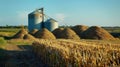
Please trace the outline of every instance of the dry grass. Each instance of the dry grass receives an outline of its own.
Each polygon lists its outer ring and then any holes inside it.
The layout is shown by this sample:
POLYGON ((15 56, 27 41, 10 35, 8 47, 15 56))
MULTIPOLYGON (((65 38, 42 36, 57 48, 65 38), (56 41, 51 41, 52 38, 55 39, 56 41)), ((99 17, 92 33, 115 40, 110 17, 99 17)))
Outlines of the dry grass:
POLYGON ((59 35, 61 35, 61 38, 67 39, 71 39, 78 40, 80 39, 78 35, 71 29, 70 28, 66 28, 61 32, 63 33, 59 35))
MULTIPOLYGON (((22 29, 16 33, 13 37, 10 38, 13 39, 26 39, 31 40, 35 40, 35 37, 28 33, 29 32, 25 29, 22 29)), ((36 31, 35 29, 34 33, 36 31)), ((32 33, 33 33, 33 32, 32 31, 32 33)))
POLYGON ((82 38, 83 37, 82 33, 89 28, 87 27, 89 26, 81 25, 77 25, 73 27, 70 29, 74 30, 77 35, 82 38))
POLYGON ((73 29, 67 28, 63 29, 65 28, 59 28, 55 30, 54 29, 53 34, 57 37, 55 38, 62 39, 70 39, 79 40, 80 39, 78 35, 72 30, 73 29))
POLYGON ((3 37, 0 37, 0 48, 4 48, 5 45, 6 47, 7 42, 3 37))
POLYGON ((30 35, 35 35, 36 32, 38 32, 38 29, 34 29, 28 33, 32 34, 30 35))
POLYGON ((44 28, 42 29, 37 32, 36 32, 34 36, 37 38, 42 39, 56 39, 56 38, 48 29, 44 28))
POLYGON ((66 40, 60 39, 62 40, 40 40, 36 42, 33 43, 34 50, 38 57, 40 57, 43 63, 47 64, 51 67, 115 67, 120 66, 120 41, 118 41, 119 43, 114 44, 111 42, 107 41, 106 43, 104 40, 102 44, 102 41, 88 41, 90 40, 86 41, 85 40, 78 42, 80 41, 70 40, 66 40))
POLYGON ((63 36, 59 35, 63 33, 61 32, 65 29, 63 28, 58 28, 53 31, 52 32, 56 37, 57 38, 61 38, 63 36))
POLYGON ((15 34, 12 38, 15 39, 23 39, 24 35, 28 34, 27 30, 25 29, 21 29, 20 31, 15 34))
POLYGON ((106 40, 114 40, 115 38, 108 32, 104 29, 100 27, 96 26, 93 26, 87 29, 87 30, 83 32, 83 38, 88 39, 93 39, 106 40))
POLYGON ((22 39, 10 39, 12 40, 7 40, 7 44, 14 45, 31 45, 33 42, 37 40, 37 39, 32 40, 30 39, 24 39, 26 40, 22 39))
POLYGON ((27 35, 24 35, 23 39, 35 40, 35 37, 29 34, 25 34, 27 35))
POLYGON ((8 36, 12 36, 16 33, 14 32, 0 32, 0 37, 8 36))

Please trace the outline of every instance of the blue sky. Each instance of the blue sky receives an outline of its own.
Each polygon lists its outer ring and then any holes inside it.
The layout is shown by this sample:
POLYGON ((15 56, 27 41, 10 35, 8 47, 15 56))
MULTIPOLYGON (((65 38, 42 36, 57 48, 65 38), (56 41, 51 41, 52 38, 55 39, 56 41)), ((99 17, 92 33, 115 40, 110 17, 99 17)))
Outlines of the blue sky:
POLYGON ((120 26, 120 0, 0 0, 0 25, 27 25, 28 23, 27 15, 31 12, 38 8, 43 7, 45 8, 45 14, 46 14, 51 17, 57 20, 60 26, 61 25, 79 25, 77 24, 83 25, 94 26, 92 25, 103 26, 120 26))

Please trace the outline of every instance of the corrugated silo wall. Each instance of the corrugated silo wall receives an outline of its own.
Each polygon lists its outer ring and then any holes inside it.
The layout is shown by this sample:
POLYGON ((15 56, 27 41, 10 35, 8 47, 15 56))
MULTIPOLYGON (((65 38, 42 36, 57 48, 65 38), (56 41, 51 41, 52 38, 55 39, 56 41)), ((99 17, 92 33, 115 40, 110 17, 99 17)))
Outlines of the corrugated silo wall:
POLYGON ((54 21, 51 22, 50 20, 45 22, 44 23, 45 28, 46 28, 50 31, 52 31, 56 29, 57 27, 58 29, 58 23, 56 21, 52 22, 54 21))
POLYGON ((28 15, 28 27, 29 31, 33 31, 31 30, 36 29, 40 30, 42 27, 42 23, 41 25, 42 20, 41 15, 40 13, 32 13, 28 15))
POLYGON ((28 30, 31 31, 32 31, 32 30, 34 26, 34 19, 29 13, 28 18, 28 30))

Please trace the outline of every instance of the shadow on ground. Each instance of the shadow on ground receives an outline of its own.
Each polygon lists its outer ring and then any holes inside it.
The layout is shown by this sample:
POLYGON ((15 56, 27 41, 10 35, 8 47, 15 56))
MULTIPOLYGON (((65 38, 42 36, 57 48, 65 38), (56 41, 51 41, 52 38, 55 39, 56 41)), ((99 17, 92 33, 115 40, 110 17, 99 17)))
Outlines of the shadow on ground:
POLYGON ((31 45, 19 45, 18 47, 22 50, 8 50, 0 49, 0 67, 48 67, 39 60, 41 59, 38 59, 34 53, 31 45))

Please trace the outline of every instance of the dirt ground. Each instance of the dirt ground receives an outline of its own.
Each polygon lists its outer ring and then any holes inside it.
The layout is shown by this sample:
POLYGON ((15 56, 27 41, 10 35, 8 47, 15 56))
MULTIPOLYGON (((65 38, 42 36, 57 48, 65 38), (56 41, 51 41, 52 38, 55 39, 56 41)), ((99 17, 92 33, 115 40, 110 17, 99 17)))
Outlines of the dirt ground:
POLYGON ((1 62, 0 60, 0 67, 45 67, 47 66, 43 64, 40 60, 40 59, 37 58, 34 53, 32 49, 32 46, 30 45, 17 45, 19 46, 15 45, 7 45, 6 48, 6 50, 2 50, 1 52, 5 54, 6 57, 3 59, 2 60, 1 62))

